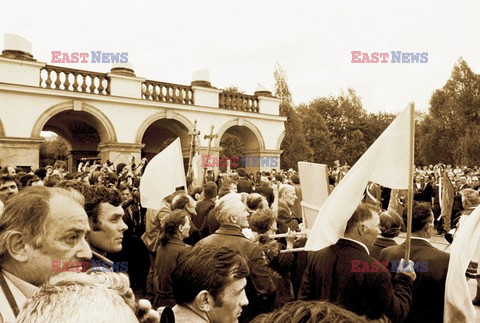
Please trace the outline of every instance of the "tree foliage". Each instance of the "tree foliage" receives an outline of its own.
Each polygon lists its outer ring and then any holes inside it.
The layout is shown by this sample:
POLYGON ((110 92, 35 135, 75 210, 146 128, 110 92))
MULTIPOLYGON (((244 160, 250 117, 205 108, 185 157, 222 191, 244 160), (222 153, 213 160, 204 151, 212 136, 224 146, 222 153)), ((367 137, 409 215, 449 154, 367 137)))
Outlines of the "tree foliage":
POLYGON ((435 91, 431 98, 429 113, 419 128, 419 144, 422 162, 433 164, 439 162, 457 164, 470 164, 478 160, 477 145, 478 137, 471 137, 477 134, 480 123, 480 76, 472 71, 466 62, 461 57, 456 63, 452 71, 450 78, 442 88, 435 91))
MULTIPOLYGON (((232 158, 236 158, 239 162, 231 164, 231 169, 234 169, 240 167, 240 161, 242 160, 241 156, 242 156, 244 148, 242 141, 238 138, 234 136, 230 136, 220 141, 220 145, 222 149, 219 154, 220 160, 222 160, 222 157, 232 158)), ((220 172, 225 172, 227 167, 220 167, 220 172)))
POLYGON ((286 169, 298 169, 298 161, 312 161, 313 150, 309 146, 305 137, 302 124, 293 106, 293 101, 287 82, 285 71, 277 64, 274 71, 275 85, 275 95, 281 99, 280 110, 280 114, 287 117, 285 124, 285 135, 281 145, 282 152, 281 157, 281 168, 286 169))

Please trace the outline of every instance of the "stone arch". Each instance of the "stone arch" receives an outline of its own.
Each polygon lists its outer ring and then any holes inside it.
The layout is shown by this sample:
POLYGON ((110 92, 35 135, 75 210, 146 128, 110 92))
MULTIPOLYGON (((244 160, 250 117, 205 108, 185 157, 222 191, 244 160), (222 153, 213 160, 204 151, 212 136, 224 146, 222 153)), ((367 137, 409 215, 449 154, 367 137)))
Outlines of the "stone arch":
POLYGON ((165 111, 161 111, 150 116, 142 123, 137 132, 135 140, 135 144, 136 143, 141 145, 143 137, 149 126, 150 126, 157 121, 163 119, 172 119, 177 121, 187 128, 189 132, 193 131, 194 126, 189 119, 182 115, 176 112, 168 113, 165 111))
POLYGON ((258 142, 259 150, 261 151, 265 149, 265 143, 262 135, 256 125, 249 121, 242 118, 238 118, 231 120, 222 125, 222 126, 217 133, 218 135, 214 142, 214 147, 220 147, 220 143, 223 135, 231 128, 235 126, 243 126, 249 129, 253 133, 256 138, 258 142))
POLYGON ((100 137, 101 143, 113 143, 117 142, 116 133, 112 123, 104 113, 98 109, 88 104, 82 103, 81 109, 78 110, 74 109, 74 105, 71 101, 58 104, 51 107, 42 113, 35 123, 32 132, 32 137, 39 137, 42 130, 50 119, 63 112, 71 111, 84 112, 88 115, 93 126, 98 132, 100 137))
POLYGON ((285 131, 284 129, 278 138, 277 142, 276 147, 277 150, 281 150, 281 145, 285 137, 285 131))

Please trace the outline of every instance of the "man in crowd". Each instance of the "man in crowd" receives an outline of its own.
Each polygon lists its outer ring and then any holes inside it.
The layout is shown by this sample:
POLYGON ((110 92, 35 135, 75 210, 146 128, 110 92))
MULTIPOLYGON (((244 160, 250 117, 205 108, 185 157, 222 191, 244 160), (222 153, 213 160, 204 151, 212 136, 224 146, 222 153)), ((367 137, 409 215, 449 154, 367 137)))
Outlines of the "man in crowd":
POLYGON ((337 243, 311 254, 299 294, 299 299, 306 300, 328 300, 360 315, 366 315, 371 319, 377 319, 384 315, 394 322, 403 321, 409 312, 412 299, 412 291, 415 275, 412 262, 406 269, 402 258, 398 267, 398 272, 392 285, 390 274, 381 264, 369 255, 368 246, 373 244, 379 232, 379 215, 373 206, 361 203, 347 223, 344 238, 340 238, 337 243))
POLYGON ((256 192, 264 196, 265 196, 266 199, 269 205, 269 207, 271 207, 274 200, 274 196, 273 189, 269 186, 269 182, 268 177, 264 176, 261 176, 259 181, 260 185, 256 188, 256 192))
POLYGON ((247 178, 247 174, 244 168, 238 168, 237 172, 239 177, 238 181, 237 182, 237 187, 238 193, 246 192, 247 193, 252 193, 253 191, 253 183, 247 178))
POLYGON ((196 244, 202 237, 198 228, 192 223, 192 219, 197 216, 195 208, 196 208, 196 202, 191 196, 184 193, 179 193, 173 198, 171 207, 172 211, 175 210, 183 210, 187 212, 189 216, 191 224, 189 236, 184 239, 184 242, 192 246, 196 244))
POLYGON ((203 185, 203 193, 204 199, 197 203, 195 210, 197 215, 192 217, 193 224, 198 228, 201 228, 209 212, 214 208, 217 194, 217 185, 213 182, 208 182, 203 185))
POLYGON ((12 176, 8 175, 4 175, 0 177, 0 201, 4 203, 6 202, 6 200, 15 194, 18 193, 18 185, 16 179, 12 176))
POLYGON ((225 247, 203 246, 197 246, 182 256, 179 263, 172 273, 172 283, 176 305, 173 309, 175 316, 175 322, 181 323, 198 322, 209 322, 213 323, 230 322, 236 322, 242 313, 242 307, 249 304, 245 291, 249 270, 245 259, 233 250, 225 247))
POLYGON ((251 319, 261 312, 268 312, 271 308, 275 295, 275 287, 269 272, 267 263, 261 246, 252 242, 242 234, 242 228, 248 228, 248 222, 247 218, 249 214, 244 203, 242 203, 240 194, 230 193, 221 198, 217 203, 216 210, 216 215, 217 219, 220 224, 220 228, 213 234, 197 242, 199 246, 224 246, 233 249, 242 255, 247 261, 250 270, 250 274, 247 279, 247 296, 251 305, 247 307, 242 315, 242 320, 247 321, 251 319))
POLYGON ((91 230, 89 237, 89 242, 92 250, 105 257, 107 253, 115 253, 121 251, 122 247, 123 234, 127 230, 127 226, 123 221, 124 211, 121 205, 122 198, 118 190, 111 188, 107 188, 103 186, 88 186, 83 192, 85 199, 85 208, 88 218, 91 230))
POLYGON ((29 297, 36 291, 38 286, 46 282, 54 272, 52 266, 53 262, 61 262, 66 271, 70 267, 81 267, 81 261, 87 261, 93 256, 85 237, 90 230, 87 215, 83 207, 83 198, 77 191, 68 191, 58 188, 30 187, 10 198, 6 205, 5 211, 0 220, 0 287, 0 313, 4 321, 12 322, 25 301, 29 297))
MULTIPOLYGON (((443 322, 445 284, 449 260, 449 254, 437 249, 430 244, 429 239, 432 237, 434 229, 434 219, 430 204, 426 203, 417 203, 413 206, 412 217, 412 229, 410 258, 415 264, 417 277, 413 285, 413 298, 411 308, 405 322, 443 322)), ((387 262, 387 268, 396 267, 396 265, 405 254, 406 243, 405 242, 397 246, 393 246, 382 250, 380 254, 380 262, 387 262)), ((393 273, 391 278, 395 279, 395 273, 393 273)))
POLYGON ((295 201, 297 198, 294 187, 288 184, 281 184, 279 191, 278 214, 277 223, 279 233, 286 233, 289 229, 293 231, 299 230, 299 224, 302 220, 298 216, 291 211, 291 209, 294 205, 295 201))

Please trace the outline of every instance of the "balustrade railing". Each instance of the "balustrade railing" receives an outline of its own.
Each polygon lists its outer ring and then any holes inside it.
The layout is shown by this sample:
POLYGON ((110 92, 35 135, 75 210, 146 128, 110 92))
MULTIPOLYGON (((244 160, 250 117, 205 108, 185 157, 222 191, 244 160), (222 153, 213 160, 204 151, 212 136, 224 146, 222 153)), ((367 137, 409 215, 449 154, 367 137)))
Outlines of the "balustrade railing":
POLYGON ((219 99, 219 107, 223 109, 233 110, 238 111, 252 112, 259 113, 259 102, 257 97, 253 95, 249 95, 238 93, 225 92, 221 92, 219 99))
POLYGON ((142 98, 149 100, 162 102, 173 103, 188 105, 194 105, 193 92, 190 86, 168 83, 148 80, 142 83, 142 98))
POLYGON ((40 87, 51 89, 55 89, 67 91, 81 92, 88 93, 106 95, 110 95, 110 80, 106 74, 89 71, 68 68, 56 66, 47 65, 41 69, 40 78, 40 87))

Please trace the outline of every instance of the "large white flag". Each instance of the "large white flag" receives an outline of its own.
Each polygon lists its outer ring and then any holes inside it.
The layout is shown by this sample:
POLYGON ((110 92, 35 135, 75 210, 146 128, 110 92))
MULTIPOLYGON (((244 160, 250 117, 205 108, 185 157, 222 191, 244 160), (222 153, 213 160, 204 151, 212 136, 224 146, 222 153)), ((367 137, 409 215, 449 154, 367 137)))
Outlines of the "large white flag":
POLYGON ((397 117, 364 154, 350 170, 330 195, 321 208, 308 238, 305 249, 315 251, 336 243, 339 238, 343 237, 347 222, 352 215, 362 199, 364 191, 369 181, 394 189, 407 189, 409 180, 410 142, 410 115, 412 109, 408 107, 401 113, 397 117))
POLYGON ((144 208, 160 209, 161 205, 160 204, 163 198, 174 192, 177 187, 184 186, 186 187, 184 167, 180 138, 178 138, 169 145, 169 146, 159 153, 148 163, 140 182, 141 203, 144 208))
POLYGON ((480 248, 480 207, 477 207, 469 216, 462 220, 456 233, 450 251, 450 257, 446 281, 445 290, 444 322, 451 322, 468 323, 476 321, 476 312, 474 308, 465 275, 468 265, 471 260, 478 260, 478 256, 480 248))

